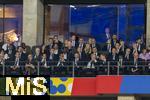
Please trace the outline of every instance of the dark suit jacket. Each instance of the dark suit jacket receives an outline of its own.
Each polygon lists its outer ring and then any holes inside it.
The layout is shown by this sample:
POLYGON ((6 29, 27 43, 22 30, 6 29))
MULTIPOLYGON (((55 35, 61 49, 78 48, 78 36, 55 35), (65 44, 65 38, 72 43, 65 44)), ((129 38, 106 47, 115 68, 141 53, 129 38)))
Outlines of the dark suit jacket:
POLYGON ((33 55, 33 59, 38 62, 40 62, 42 57, 41 54, 39 56, 33 55))
POLYGON ((47 54, 52 47, 53 49, 53 43, 52 46, 48 45, 46 46, 44 52, 47 54))
POLYGON ((110 61, 110 65, 117 65, 117 63, 119 59, 119 55, 117 54, 116 53, 115 59, 114 61, 113 56, 111 52, 108 57, 109 61, 110 61))
MULTIPOLYGON (((115 47, 115 44, 113 39, 112 38, 111 43, 112 47, 115 47)), ((119 40, 116 40, 116 43, 119 43, 119 40)))
POLYGON ((129 58, 128 60, 126 56, 125 58, 125 53, 123 56, 123 65, 130 65, 132 60, 133 60, 133 56, 130 52, 129 58))
POLYGON ((12 50, 11 48, 12 52, 11 54, 8 54, 9 52, 8 47, 7 50, 4 52, 6 52, 10 58, 8 59, 12 60, 16 58, 15 57, 16 49, 14 45, 10 45, 12 46, 12 50))
MULTIPOLYGON (((49 62, 46 58, 46 62, 47 66, 50 66, 50 60, 49 62)), ((45 62, 40 61, 40 66, 44 66, 45 62)))
POLYGON ((48 61, 58 61, 59 59, 59 54, 53 54, 52 60, 51 58, 50 60, 50 54, 51 53, 47 54, 47 57, 48 61))
POLYGON ((70 48, 72 49, 68 49, 68 54, 67 52, 68 58, 69 61, 73 61, 74 54, 75 52, 75 48, 70 48))
MULTIPOLYGON (((15 63, 15 59, 11 60, 7 60, 5 61, 5 65, 8 65, 8 67, 13 66, 14 66, 16 62, 15 63)), ((25 64, 25 62, 20 59, 19 60, 19 66, 24 66, 25 64)))
POLYGON ((29 64, 29 63, 34 65, 35 67, 36 68, 38 64, 37 62, 33 60, 32 60, 30 63, 28 59, 25 64, 29 64))
POLYGON ((83 51, 83 58, 81 59, 84 59, 86 61, 90 61, 91 55, 92 54, 86 53, 83 51))
POLYGON ((99 60, 98 63, 100 67, 107 66, 108 64, 108 62, 106 61, 99 60))
POLYGON ((26 61, 27 59, 28 54, 26 53, 21 53, 21 59, 20 57, 21 61, 26 61))
POLYGON ((59 62, 61 63, 57 66, 60 67, 67 67, 67 62, 66 61, 62 62, 62 61, 58 61, 57 65, 59 62))

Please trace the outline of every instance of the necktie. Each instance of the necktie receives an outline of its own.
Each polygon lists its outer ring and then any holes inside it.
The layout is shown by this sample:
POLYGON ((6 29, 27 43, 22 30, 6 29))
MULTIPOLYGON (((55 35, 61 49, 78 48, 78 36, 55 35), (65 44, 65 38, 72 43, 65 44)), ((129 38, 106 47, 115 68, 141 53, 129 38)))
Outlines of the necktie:
POLYGON ((81 53, 79 54, 80 56, 81 59, 81 53))
POLYGON ((16 59, 15 62, 15 66, 19 65, 18 64, 18 59, 16 59))
POLYGON ((75 44, 75 41, 72 41, 72 45, 74 48, 75 44))
POLYGON ((52 60, 53 58, 53 54, 50 54, 50 58, 48 59, 52 60))
POLYGON ((44 60, 44 66, 47 66, 46 60, 44 60))
POLYGON ((113 54, 113 60, 115 60, 115 54, 113 54))
POLYGON ((141 45, 138 46, 138 51, 140 51, 141 45))
POLYGON ((129 59, 129 55, 126 55, 126 58, 129 59))
POLYGON ((82 48, 82 44, 80 44, 79 47, 82 48))

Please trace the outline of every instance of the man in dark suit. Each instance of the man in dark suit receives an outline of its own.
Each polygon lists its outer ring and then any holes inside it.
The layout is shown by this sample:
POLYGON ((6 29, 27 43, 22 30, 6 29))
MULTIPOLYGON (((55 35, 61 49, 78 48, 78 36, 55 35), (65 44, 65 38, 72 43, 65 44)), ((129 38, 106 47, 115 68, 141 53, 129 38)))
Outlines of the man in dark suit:
POLYGON ((20 55, 20 59, 23 61, 26 61, 27 59, 28 54, 25 52, 23 52, 23 49, 20 45, 17 50, 18 51, 20 55))
POLYGON ((54 55, 54 60, 58 61, 59 59, 59 55, 61 51, 59 48, 58 44, 54 44, 53 49, 54 47, 54 53, 55 57, 54 55))
POLYGON ((116 48, 112 48, 112 52, 108 54, 110 55, 108 56, 109 62, 110 60, 113 64, 113 62, 117 62, 119 58, 119 55, 117 53, 116 48))
POLYGON ((72 47, 76 48, 78 45, 79 44, 76 38, 76 35, 72 35, 71 39, 70 40, 72 44, 72 47))
POLYGON ((70 41, 68 41, 68 59, 69 61, 73 61, 73 59, 72 54, 73 56, 75 52, 75 48, 73 47, 72 46, 72 42, 70 41))
POLYGON ((91 46, 92 48, 96 47, 98 51, 102 49, 101 48, 99 44, 97 43, 96 42, 95 38, 92 38, 91 42, 92 42, 91 46))
POLYGON ((145 47, 144 42, 143 44, 141 39, 139 39, 136 41, 137 47, 137 49, 139 53, 142 52, 142 48, 143 50, 146 46, 145 47))
POLYGON ((47 56, 48 61, 52 61, 55 62, 56 61, 57 62, 59 58, 59 54, 55 54, 55 50, 56 49, 52 48, 48 50, 50 51, 46 54, 47 56))
POLYGON ((107 41, 103 47, 102 46, 102 51, 109 51, 107 52, 111 53, 112 45, 111 44, 111 40, 110 39, 108 40, 107 41))
POLYGON ((108 73, 108 63, 106 57, 106 55, 104 54, 100 54, 98 62, 97 73, 99 75, 107 75, 108 73))
POLYGON ((88 62, 87 67, 87 68, 91 69, 95 69, 97 67, 98 63, 97 59, 95 54, 91 54, 91 60, 88 62))
POLYGON ((60 51, 63 45, 61 41, 59 41, 58 36, 59 35, 54 35, 53 39, 54 43, 54 44, 58 44, 58 48, 60 51))
POLYGON ((116 52, 118 55, 121 55, 120 44, 118 43, 115 44, 116 52))
POLYGON ((96 58, 96 55, 95 54, 91 54, 91 60, 88 62, 86 67, 83 71, 84 74, 86 74, 82 76, 95 76, 96 74, 96 70, 98 66, 98 62, 96 58))
POLYGON ((33 55, 32 54, 28 54, 28 58, 25 65, 25 75, 32 75, 36 74, 37 68, 37 62, 33 59, 33 55))
POLYGON ((8 72, 12 75, 19 75, 17 74, 21 75, 21 68, 24 64, 25 63, 21 61, 20 57, 20 53, 18 52, 16 52, 15 57, 15 59, 11 61, 10 60, 7 64, 9 63, 10 67, 7 71, 9 71, 5 73, 9 73, 8 72))
POLYGON ((53 48, 53 43, 54 45, 53 40, 52 38, 49 38, 49 43, 45 48, 45 50, 44 50, 46 54, 48 53, 51 48, 53 48))
POLYGON ((135 52, 139 52, 138 49, 137 44, 135 43, 132 44, 132 49, 131 50, 133 55, 135 52))
POLYGON ((15 57, 14 53, 15 54, 16 53, 16 49, 14 45, 11 43, 7 45, 7 50, 5 51, 7 55, 8 53, 9 60, 13 60, 15 57))
POLYGON ((122 54, 124 53, 127 47, 127 46, 123 40, 120 40, 120 50, 122 54))
POLYGON ((116 43, 120 43, 119 42, 117 38, 117 35, 113 35, 112 38, 111 43, 112 47, 115 47, 116 43))
POLYGON ((96 55, 96 59, 98 59, 99 58, 99 54, 97 48, 95 47, 92 48, 92 53, 96 55))
POLYGON ((33 56, 33 59, 38 62, 41 61, 42 56, 41 55, 40 48, 38 46, 36 49, 35 47, 35 52, 33 56))
POLYGON ((142 61, 141 63, 142 60, 139 58, 139 56, 138 52, 135 52, 133 55, 133 60, 132 58, 131 63, 129 69, 129 74, 141 74, 141 73, 143 70, 142 66, 143 67, 142 61))
POLYGON ((132 59, 133 59, 133 54, 132 56, 131 49, 129 48, 127 48, 124 55, 123 56, 124 65, 129 65, 130 64, 132 59))
POLYGON ((117 70, 119 58, 119 55, 117 53, 116 48, 112 48, 112 52, 110 53, 108 57, 109 59, 110 64, 109 62, 110 68, 110 74, 115 74, 116 75, 117 74, 117 70))
POLYGON ((77 51, 74 55, 74 64, 75 76, 82 76, 82 72, 85 65, 86 67, 86 62, 82 61, 80 56, 78 52, 77 51))
POLYGON ((85 61, 85 59, 82 48, 78 47, 77 50, 78 55, 79 53, 79 57, 81 61, 85 61))
POLYGON ((40 62, 40 75, 50 75, 49 71, 50 63, 47 58, 46 56, 48 55, 44 54, 46 53, 42 54, 42 58, 40 62))
POLYGON ((83 50, 85 46, 83 38, 81 38, 80 36, 79 41, 78 47, 82 49, 80 50, 83 50))

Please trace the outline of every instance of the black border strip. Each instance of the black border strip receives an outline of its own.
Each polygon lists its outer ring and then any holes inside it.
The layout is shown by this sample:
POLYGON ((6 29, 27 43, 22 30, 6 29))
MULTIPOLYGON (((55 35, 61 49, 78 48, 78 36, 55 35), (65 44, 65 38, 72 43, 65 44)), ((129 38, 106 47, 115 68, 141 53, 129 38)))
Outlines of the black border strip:
POLYGON ((0 4, 23 4, 23 0, 0 0, 0 4))

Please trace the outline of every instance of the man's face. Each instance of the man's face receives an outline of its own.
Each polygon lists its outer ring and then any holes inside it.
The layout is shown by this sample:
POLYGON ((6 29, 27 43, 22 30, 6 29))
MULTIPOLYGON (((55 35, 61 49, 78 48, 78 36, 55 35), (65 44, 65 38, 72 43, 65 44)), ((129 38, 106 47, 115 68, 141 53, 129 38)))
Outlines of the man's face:
POLYGON ((135 42, 133 45, 133 48, 137 48, 137 44, 135 42))
POLYGON ((114 39, 117 39, 117 36, 115 35, 114 34, 112 38, 114 39))
POLYGON ((61 54, 60 57, 61 60, 64 60, 64 54, 61 54))
POLYGON ((32 60, 32 55, 28 55, 28 59, 31 60, 32 60))
POLYGON ((115 52, 116 54, 116 49, 114 47, 112 50, 113 55, 115 52))
POLYGON ((75 58, 79 58, 79 57, 78 53, 75 53, 75 58))
POLYGON ((78 47, 77 50, 79 52, 83 51, 81 49, 81 48, 78 47))
POLYGON ((127 54, 130 54, 131 49, 130 51, 129 47, 126 51, 127 54))
POLYGON ((94 54, 92 54, 91 57, 92 60, 96 60, 96 55, 94 54))
POLYGON ((142 42, 141 39, 138 39, 137 42, 139 44, 143 43, 142 42))
POLYGON ((72 45, 71 41, 68 41, 68 47, 72 47, 72 45))
POLYGON ((119 43, 116 43, 115 47, 117 48, 115 49, 119 49, 120 45, 119 43))
POLYGON ((90 44, 86 44, 86 48, 89 49, 90 49, 90 44))
POLYGON ((53 44, 53 39, 49 39, 49 44, 53 44))
POLYGON ((67 44, 68 44, 68 40, 65 40, 64 43, 67 44))
POLYGON ((40 49, 38 48, 36 48, 36 52, 35 50, 36 54, 38 54, 40 53, 40 49))
POLYGON ((22 52, 23 50, 22 46, 21 48, 20 46, 18 49, 18 52, 22 52))
POLYGON ((95 48, 93 48, 93 52, 96 53, 97 51, 97 49, 95 48))
POLYGON ((81 37, 79 40, 79 43, 83 44, 81 43, 83 43, 83 39, 81 37))
POLYGON ((120 44, 123 45, 124 45, 124 41, 120 41, 120 44))
POLYGON ((108 29, 107 27, 105 30, 105 33, 109 33, 110 31, 109 27, 108 29))
POLYGON ((54 38, 54 42, 57 43, 58 43, 58 37, 56 35, 54 38))
POLYGON ((92 38, 89 38, 88 41, 90 45, 92 42, 92 38))
POLYGON ((20 56, 21 55, 17 52, 15 56, 17 57, 15 58, 19 58, 20 56))
POLYGON ((96 42, 96 41, 93 37, 92 42, 94 45, 96 42))
POLYGON ((76 40, 76 36, 74 34, 72 37, 73 42, 74 41, 76 40))
POLYGON ((101 60, 104 60, 105 58, 105 56, 101 54, 100 57, 101 60))

